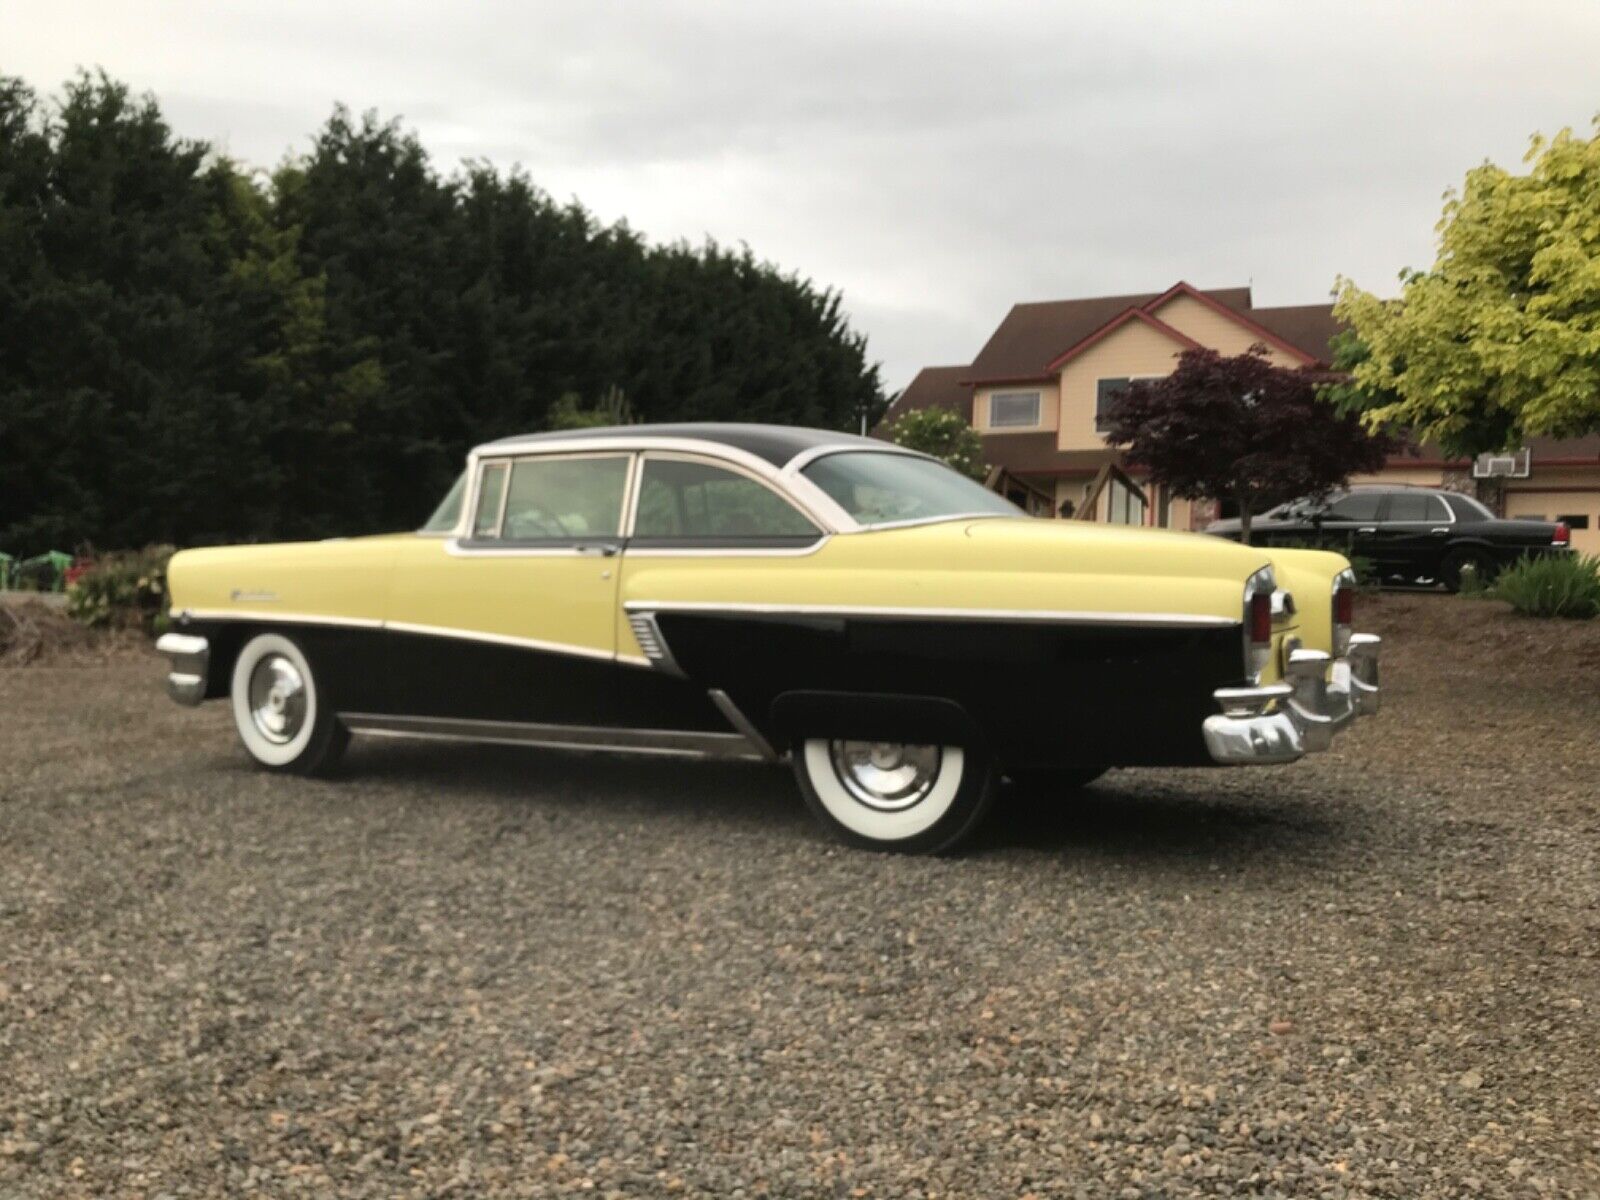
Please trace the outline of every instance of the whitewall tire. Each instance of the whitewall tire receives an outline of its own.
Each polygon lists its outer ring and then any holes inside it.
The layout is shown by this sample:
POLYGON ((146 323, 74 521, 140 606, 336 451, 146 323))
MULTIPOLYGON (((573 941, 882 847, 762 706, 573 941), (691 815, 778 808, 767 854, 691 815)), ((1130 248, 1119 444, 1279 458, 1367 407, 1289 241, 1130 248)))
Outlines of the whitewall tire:
POLYGON ((273 770, 305 774, 326 770, 336 763, 348 741, 348 732, 323 702, 310 660, 297 642, 281 634, 265 633, 252 637, 241 649, 233 667, 230 695, 236 729, 245 748, 259 764, 273 770))
POLYGON ((796 747, 794 766, 802 794, 815 816, 841 840, 859 847, 910 853, 939 853, 953 848, 979 826, 993 800, 998 778, 986 754, 967 747, 807 738, 796 747))

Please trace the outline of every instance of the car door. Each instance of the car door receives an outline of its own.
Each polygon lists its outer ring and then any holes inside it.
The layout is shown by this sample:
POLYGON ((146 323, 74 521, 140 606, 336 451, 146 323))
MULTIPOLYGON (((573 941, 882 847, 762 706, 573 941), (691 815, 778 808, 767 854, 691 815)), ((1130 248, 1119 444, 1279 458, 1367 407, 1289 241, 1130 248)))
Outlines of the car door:
POLYGON ((1370 556, 1383 575, 1417 579, 1436 579, 1455 519, 1441 497, 1425 491, 1397 492, 1390 493, 1377 527, 1370 556))
POLYGON ((735 646, 716 644, 704 656, 681 635, 674 643, 672 621, 704 627, 703 619, 661 614, 661 627, 635 629, 632 620, 656 620, 627 610, 629 602, 665 600, 715 609, 719 603, 745 601, 769 594, 773 573, 793 566, 822 544, 825 535, 819 524, 764 479, 743 467, 687 453, 650 451, 640 456, 634 491, 634 509, 622 561, 622 605, 616 634, 619 662, 640 668, 621 675, 624 720, 640 728, 727 730, 727 713, 708 696, 708 687, 725 687, 736 705, 758 706, 755 698, 743 696, 739 682, 718 675, 725 663, 751 657, 735 646), (711 679, 703 669, 714 659, 711 679))
POLYGON ((1382 492, 1350 492, 1337 499, 1319 514, 1313 525, 1312 541, 1320 547, 1351 556, 1370 556, 1383 498, 1382 492))
POLYGON ((456 537, 418 537, 397 556, 387 618, 393 712, 472 720, 606 726, 617 719, 616 640, 618 569, 624 508, 634 455, 630 452, 513 454, 479 460, 469 492, 470 519, 456 537))

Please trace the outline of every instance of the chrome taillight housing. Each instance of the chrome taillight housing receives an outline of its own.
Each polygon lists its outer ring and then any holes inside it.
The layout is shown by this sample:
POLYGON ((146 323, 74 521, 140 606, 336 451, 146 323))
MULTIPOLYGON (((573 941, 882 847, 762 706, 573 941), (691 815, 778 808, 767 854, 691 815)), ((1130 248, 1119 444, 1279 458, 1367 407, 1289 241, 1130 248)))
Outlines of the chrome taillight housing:
POLYGON ((1245 584, 1243 614, 1244 662, 1246 678, 1253 683, 1257 682, 1271 658, 1273 623, 1273 595, 1276 590, 1276 582, 1270 565, 1254 573, 1245 584))
POLYGON ((1353 630, 1354 603, 1357 585, 1356 577, 1352 569, 1346 568, 1335 577, 1331 596, 1333 653, 1335 657, 1345 657, 1349 652, 1353 630))

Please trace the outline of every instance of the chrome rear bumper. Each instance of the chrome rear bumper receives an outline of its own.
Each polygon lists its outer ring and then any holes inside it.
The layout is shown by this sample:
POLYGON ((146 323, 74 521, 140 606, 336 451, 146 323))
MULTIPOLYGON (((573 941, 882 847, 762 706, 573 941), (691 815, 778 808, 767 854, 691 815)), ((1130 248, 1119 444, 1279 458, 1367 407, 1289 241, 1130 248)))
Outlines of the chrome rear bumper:
POLYGON ((161 636, 156 643, 156 650, 168 657, 171 669, 167 677, 167 692, 176 703, 192 706, 200 704, 205 696, 208 674, 209 644, 206 638, 170 632, 161 636))
POLYGON ((1218 689, 1214 694, 1223 711, 1204 720, 1203 733, 1208 752, 1216 762, 1228 764, 1267 764, 1292 762, 1307 754, 1328 749, 1334 737, 1356 717, 1378 712, 1380 696, 1378 658, 1381 641, 1376 635, 1354 634, 1346 657, 1335 658, 1323 651, 1300 649, 1290 651, 1284 682, 1256 687, 1218 689))

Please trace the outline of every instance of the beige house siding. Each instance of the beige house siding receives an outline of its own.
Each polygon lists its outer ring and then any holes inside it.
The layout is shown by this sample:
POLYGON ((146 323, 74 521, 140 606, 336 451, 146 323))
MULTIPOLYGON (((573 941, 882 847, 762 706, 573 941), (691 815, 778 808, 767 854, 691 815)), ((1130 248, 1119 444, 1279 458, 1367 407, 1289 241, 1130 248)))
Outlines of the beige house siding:
POLYGON ((1389 467, 1377 473, 1354 474, 1348 482, 1356 484, 1414 485, 1437 488, 1443 485, 1446 469, 1438 467, 1408 466, 1389 467))
POLYGON ((1228 356, 1241 354, 1254 344, 1261 341, 1268 346, 1268 359, 1276 365, 1292 367, 1299 366, 1302 360, 1285 352, 1230 318, 1189 295, 1179 294, 1152 312, 1153 316, 1206 347, 1228 356))
POLYGON ((1585 554, 1600 554, 1600 467, 1551 468, 1540 471, 1536 460, 1530 479, 1506 480, 1505 513, 1507 517, 1524 517, 1551 520, 1567 517, 1587 516, 1588 528, 1571 528, 1571 545, 1585 554))
POLYGON ((1059 390, 1055 383, 1031 384, 977 388, 974 395, 973 416, 973 427, 985 435, 1000 436, 1016 433, 1037 433, 1043 430, 1053 430, 1058 428, 1059 390), (992 395, 1034 391, 1040 392, 1040 424, 1033 426, 992 428, 989 423, 989 400, 992 395))
POLYGON ((1060 373, 1060 411, 1058 448, 1062 450, 1100 449, 1105 445, 1103 437, 1095 428, 1095 409, 1098 379, 1166 375, 1175 370, 1177 357, 1185 347, 1167 335, 1139 321, 1130 321, 1107 337, 1067 363, 1060 373))

